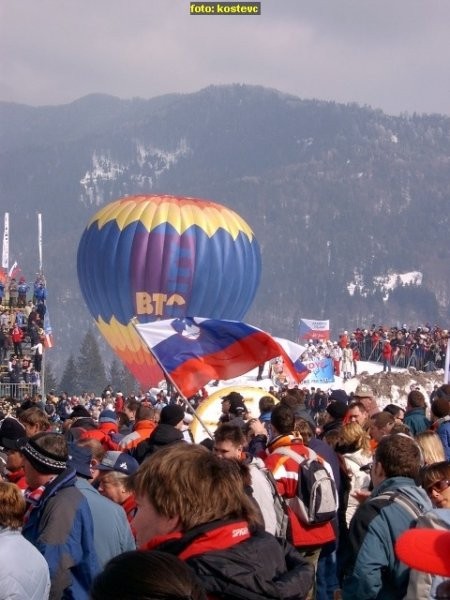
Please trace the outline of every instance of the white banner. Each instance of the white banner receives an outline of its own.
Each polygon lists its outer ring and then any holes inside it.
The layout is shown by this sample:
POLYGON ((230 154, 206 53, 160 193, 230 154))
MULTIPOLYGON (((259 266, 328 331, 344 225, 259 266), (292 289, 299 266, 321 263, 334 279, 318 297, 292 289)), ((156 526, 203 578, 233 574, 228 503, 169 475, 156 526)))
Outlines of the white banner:
POLYGON ((9 213, 5 213, 4 218, 4 232, 3 239, 2 260, 2 267, 8 271, 9 267, 9 213))
POLYGON ((299 325, 298 336, 299 341, 305 341, 309 339, 328 340, 329 338, 330 323, 329 320, 305 319, 301 318, 299 325))
POLYGON ((39 261, 39 272, 41 275, 43 271, 43 267, 42 246, 42 217, 41 213, 38 213, 38 239, 39 261))

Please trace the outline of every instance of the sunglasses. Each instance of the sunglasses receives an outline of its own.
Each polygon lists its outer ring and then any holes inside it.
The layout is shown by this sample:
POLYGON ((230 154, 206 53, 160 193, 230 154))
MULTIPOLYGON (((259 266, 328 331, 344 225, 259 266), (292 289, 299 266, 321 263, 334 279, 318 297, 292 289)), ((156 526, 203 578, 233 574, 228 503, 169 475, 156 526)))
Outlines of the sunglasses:
POLYGON ((442 493, 444 491, 449 487, 450 487, 450 480, 441 480, 436 482, 430 486, 426 489, 427 494, 430 495, 434 491, 438 493, 442 493))

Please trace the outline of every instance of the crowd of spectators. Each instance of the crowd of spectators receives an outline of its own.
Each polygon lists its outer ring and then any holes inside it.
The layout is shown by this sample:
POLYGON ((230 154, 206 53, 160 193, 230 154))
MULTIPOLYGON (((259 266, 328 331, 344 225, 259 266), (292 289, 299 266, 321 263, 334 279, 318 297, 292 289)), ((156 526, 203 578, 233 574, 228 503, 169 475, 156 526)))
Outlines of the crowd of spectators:
POLYGON ((388 327, 372 324, 370 328, 357 328, 350 333, 346 330, 341 333, 337 341, 327 341, 309 340, 303 360, 325 357, 331 357, 335 364, 335 371, 338 376, 342 370, 344 378, 348 378, 348 374, 356 374, 358 360, 379 362, 383 364, 383 370, 390 370, 391 366, 402 368, 413 367, 421 371, 430 372, 444 367, 446 351, 449 335, 449 331, 437 325, 428 324, 414 328, 403 324, 401 328, 396 326, 388 327), (346 357, 344 352, 348 347, 353 353, 346 357))
POLYGON ((33 395, 41 389, 41 378, 42 358, 45 345, 44 320, 46 309, 47 292, 44 276, 38 276, 32 287, 22 278, 17 282, 14 277, 0 284, 0 383, 11 384, 11 391, 16 395, 16 387, 22 384, 30 384, 33 395))
MULTIPOLYGON (((165 586, 159 577, 152 581, 133 567, 141 562, 135 546, 151 560, 155 551, 179 558, 188 568, 188 573, 175 561, 175 572, 197 582, 199 598, 270 598, 331 600, 335 598, 435 598, 444 582, 428 567, 429 576, 395 559, 396 546, 411 527, 450 529, 446 513, 450 507, 450 385, 435 388, 430 398, 414 387, 407 392, 407 407, 388 405, 381 412, 371 387, 361 383, 350 398, 342 388, 328 394, 308 388, 276 389, 259 400, 260 415, 250 415, 242 395, 235 390, 222 398, 222 412, 212 438, 195 445, 188 429, 194 407, 204 400, 198 395, 187 408, 176 395, 163 390, 126 396, 108 385, 99 396, 88 392, 76 397, 50 391, 44 400, 38 395, 22 403, 4 400, 0 436, 3 482, 21 489, 27 503, 20 510, 23 537, 46 559, 44 563, 20 540, 36 568, 19 573, 27 590, 35 585, 45 599, 50 581, 50 598, 111 598, 116 585, 117 598, 151 597, 155 586, 165 586), (305 523, 296 503, 304 459, 319 464, 332 482, 339 501, 326 521, 305 523), (276 500, 282 498, 289 523, 281 541, 276 500), (125 564, 133 575, 118 584, 125 564)), ((13 548, 20 526, 16 518, 5 539, 13 548)), ((1 491, 15 497, 10 488, 1 491)))

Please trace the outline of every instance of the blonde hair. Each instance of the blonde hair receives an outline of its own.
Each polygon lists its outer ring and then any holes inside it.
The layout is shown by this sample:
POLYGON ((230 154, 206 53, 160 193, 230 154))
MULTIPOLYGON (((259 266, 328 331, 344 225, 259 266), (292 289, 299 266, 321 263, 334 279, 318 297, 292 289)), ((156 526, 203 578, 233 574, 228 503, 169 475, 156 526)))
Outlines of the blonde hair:
POLYGON ((446 459, 444 448, 440 438, 435 432, 429 431, 426 431, 419 433, 415 436, 415 440, 421 448, 423 455, 425 465, 431 465, 435 463, 439 463, 445 461, 446 459))
POLYGON ((350 422, 343 425, 340 432, 340 444, 347 446, 352 446, 356 450, 362 450, 364 454, 371 455, 370 442, 370 437, 366 430, 357 422, 350 422))
POLYGON ((0 482, 0 504, 1 508, 0 513, 0 526, 15 529, 20 529, 23 524, 23 518, 26 511, 26 503, 20 490, 15 484, 6 482, 0 482))
POLYGON ((160 450, 151 455, 129 479, 128 486, 138 496, 148 498, 158 514, 168 518, 179 517, 183 531, 187 531, 199 525, 211 522, 218 519, 244 519, 252 526, 259 523, 256 511, 244 490, 244 486, 239 466, 233 461, 220 459, 203 446, 192 444, 176 444, 166 449, 160 450))

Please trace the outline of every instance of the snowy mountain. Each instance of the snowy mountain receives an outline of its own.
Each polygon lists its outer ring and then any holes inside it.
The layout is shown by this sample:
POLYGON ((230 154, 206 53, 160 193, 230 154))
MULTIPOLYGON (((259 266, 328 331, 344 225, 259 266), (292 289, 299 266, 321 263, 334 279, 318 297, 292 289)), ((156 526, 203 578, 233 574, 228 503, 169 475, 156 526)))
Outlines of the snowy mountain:
POLYGON ((246 219, 255 232, 262 248, 263 272, 260 288, 247 320, 278 335, 294 339, 299 318, 330 318, 334 338, 338 330, 377 323, 417 325, 428 322, 448 323, 450 315, 450 285, 449 280, 450 118, 437 115, 407 115, 395 117, 364 107, 301 99, 263 88, 239 85, 208 88, 193 94, 126 100, 100 95, 88 96, 68 105, 38 108, 0 102, 0 176, 1 208, 11 213, 11 262, 17 260, 30 279, 37 270, 36 211, 41 211, 44 219, 44 265, 50 288, 49 304, 59 356, 64 360, 86 331, 90 319, 81 297, 76 276, 76 251, 80 235, 93 213, 105 203, 128 194, 167 193, 213 199, 233 208, 246 219))

